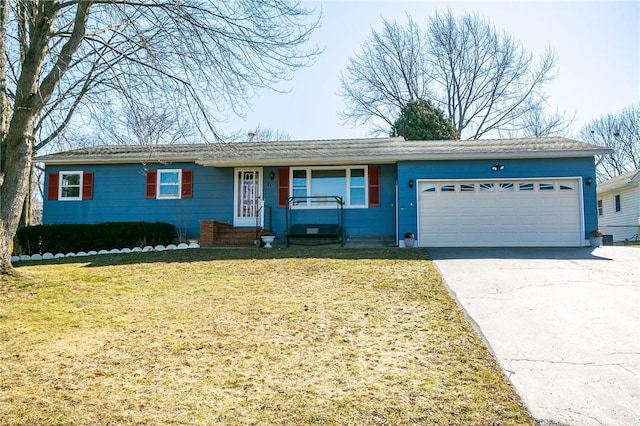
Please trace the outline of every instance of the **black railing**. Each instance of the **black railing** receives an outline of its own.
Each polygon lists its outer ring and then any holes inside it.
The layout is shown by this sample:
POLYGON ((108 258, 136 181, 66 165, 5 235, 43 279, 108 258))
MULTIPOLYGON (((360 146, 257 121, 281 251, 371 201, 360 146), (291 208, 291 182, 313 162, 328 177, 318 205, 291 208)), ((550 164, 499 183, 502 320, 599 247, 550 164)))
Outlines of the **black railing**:
POLYGON ((328 244, 338 242, 344 247, 345 239, 345 231, 343 226, 344 218, 343 210, 344 206, 343 198, 339 196, 293 196, 287 198, 286 203, 285 222, 286 226, 285 235, 285 245, 289 247, 290 241, 290 237, 299 237, 315 241, 317 242, 313 244, 328 244), (315 223, 311 224, 305 224, 295 223, 292 217, 292 212, 302 208, 300 207, 335 208, 335 220, 329 220, 328 223, 319 224, 315 223), (328 242, 323 241, 325 238, 328 242))

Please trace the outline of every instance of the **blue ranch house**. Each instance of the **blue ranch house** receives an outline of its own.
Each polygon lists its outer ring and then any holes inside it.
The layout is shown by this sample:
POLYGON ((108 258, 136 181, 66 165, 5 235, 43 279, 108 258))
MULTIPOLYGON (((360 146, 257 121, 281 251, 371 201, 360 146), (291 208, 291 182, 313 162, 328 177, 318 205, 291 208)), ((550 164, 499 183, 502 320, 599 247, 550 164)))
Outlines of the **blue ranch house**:
POLYGON ((402 246, 405 233, 415 234, 417 247, 436 247, 586 246, 589 232, 598 227, 596 200, 595 161, 611 150, 565 138, 543 138, 464 141, 406 141, 401 138, 366 139, 258 142, 142 146, 124 145, 91 147, 40 156, 35 160, 46 165, 43 224, 137 221, 160 221, 174 224, 181 239, 199 239, 201 246, 230 245, 241 241, 251 244, 258 235, 268 232, 285 241, 298 237, 300 243, 339 236, 346 245, 368 244, 402 246))

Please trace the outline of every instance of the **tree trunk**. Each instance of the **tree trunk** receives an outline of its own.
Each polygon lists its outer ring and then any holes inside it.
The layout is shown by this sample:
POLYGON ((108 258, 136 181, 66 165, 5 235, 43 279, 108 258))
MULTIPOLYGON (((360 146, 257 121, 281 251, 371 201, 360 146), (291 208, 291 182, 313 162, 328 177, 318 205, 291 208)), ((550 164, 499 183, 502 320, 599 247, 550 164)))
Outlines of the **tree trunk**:
POLYGON ((17 230, 24 203, 31 168, 33 139, 29 127, 30 119, 26 121, 23 126, 10 126, 8 135, 3 142, 4 176, 4 183, 0 190, 0 274, 16 275, 11 262, 9 248, 17 230), (5 190, 12 187, 13 191, 5 190), (13 130, 20 127, 20 131, 13 130))
MULTIPOLYGON (((16 87, 13 110, 3 104, 0 112, 2 131, 0 143, 2 159, 1 168, 5 180, 0 188, 0 275, 17 275, 11 263, 9 248, 17 230, 24 204, 32 164, 34 140, 34 124, 43 106, 51 96, 51 87, 47 87, 45 91, 39 89, 38 82, 47 52, 47 43, 51 35, 51 29, 58 6, 53 2, 44 2, 38 10, 31 27, 28 48, 25 53, 16 87)), ((68 67, 68 63, 59 60, 54 69, 44 80, 51 86, 68 67)), ((0 71, 6 72, 6 62, 1 62, 0 67, 0 71)), ((0 22, 6 26, 6 13, 0 22)), ((3 38, 0 43, 4 46, 7 41, 3 38)), ((83 4, 78 10, 88 6, 83 4)), ((1 4, 6 7, 6 1, 1 4)))
POLYGON ((32 162, 28 177, 28 181, 26 191, 23 207, 18 229, 28 226, 33 226, 33 177, 34 167, 32 162))

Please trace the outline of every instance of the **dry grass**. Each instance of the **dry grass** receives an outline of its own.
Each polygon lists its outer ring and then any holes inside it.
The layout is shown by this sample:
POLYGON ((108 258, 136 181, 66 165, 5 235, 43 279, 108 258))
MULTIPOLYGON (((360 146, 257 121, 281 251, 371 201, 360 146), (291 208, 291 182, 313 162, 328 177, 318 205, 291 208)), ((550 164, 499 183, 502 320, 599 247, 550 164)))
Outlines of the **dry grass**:
POLYGON ((488 352, 444 289, 435 270, 422 250, 294 250, 203 250, 104 256, 26 265, 19 269, 40 281, 11 280, 0 283, 0 425, 184 424, 247 425, 407 425, 414 424, 481 425, 534 424, 488 352))

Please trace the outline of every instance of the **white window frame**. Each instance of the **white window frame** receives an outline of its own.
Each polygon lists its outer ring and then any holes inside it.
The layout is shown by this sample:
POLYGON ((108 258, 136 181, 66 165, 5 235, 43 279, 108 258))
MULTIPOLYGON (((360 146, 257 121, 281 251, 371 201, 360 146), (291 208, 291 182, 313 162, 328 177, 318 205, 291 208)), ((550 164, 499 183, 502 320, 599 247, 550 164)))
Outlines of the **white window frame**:
POLYGON ((63 201, 75 201, 82 200, 83 186, 83 171, 60 171, 59 173, 58 196, 58 200, 63 201), (68 185, 66 186, 63 185, 64 181, 63 176, 66 175, 79 175, 79 187, 78 196, 70 197, 72 196, 63 196, 63 187, 67 188, 71 187, 75 187, 75 185, 71 186, 68 185))
POLYGON ((156 199, 181 199, 182 191, 182 169, 157 169, 156 195, 156 199), (173 184, 161 184, 161 177, 164 173, 169 174, 178 173, 178 181, 177 185, 173 184), (161 186, 177 186, 178 188, 177 194, 173 195, 161 195, 161 186))
MULTIPOLYGON (((308 195, 311 189, 312 172, 320 170, 345 170, 345 191, 344 208, 357 209, 369 208, 369 191, 368 166, 362 165, 350 165, 348 166, 334 166, 300 167, 290 167, 289 196, 293 196, 293 177, 294 171, 302 170, 306 171, 306 180, 307 184, 306 189, 308 195), (364 204, 351 205, 351 170, 364 170, 364 204)), ((329 209, 336 207, 332 205, 313 205, 311 199, 307 199, 305 203, 297 203, 290 208, 299 209, 329 209)))

